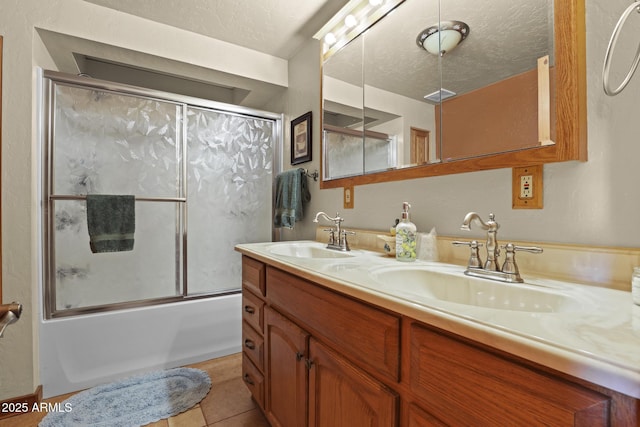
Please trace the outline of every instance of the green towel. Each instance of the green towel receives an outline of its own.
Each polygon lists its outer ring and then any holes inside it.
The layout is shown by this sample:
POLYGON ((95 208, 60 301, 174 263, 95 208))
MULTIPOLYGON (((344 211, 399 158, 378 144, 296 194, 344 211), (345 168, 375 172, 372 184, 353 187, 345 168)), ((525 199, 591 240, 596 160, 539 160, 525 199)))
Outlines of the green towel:
POLYGON ((304 170, 300 168, 286 171, 277 175, 276 180, 275 208, 274 217, 274 227, 279 228, 284 227, 292 229, 296 221, 300 221, 303 217, 304 206, 310 201, 311 197, 308 187, 306 174, 304 170))
POLYGON ((111 195, 90 194, 86 195, 87 212, 87 222, 90 239, 90 246, 92 253, 115 252, 133 250, 135 226, 135 196, 129 195, 111 195))

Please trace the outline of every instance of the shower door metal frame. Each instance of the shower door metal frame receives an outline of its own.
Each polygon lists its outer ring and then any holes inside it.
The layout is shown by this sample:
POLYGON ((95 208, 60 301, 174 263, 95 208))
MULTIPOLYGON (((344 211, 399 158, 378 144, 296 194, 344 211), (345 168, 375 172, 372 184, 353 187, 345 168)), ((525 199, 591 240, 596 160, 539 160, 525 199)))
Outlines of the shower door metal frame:
MULTIPOLYGON (((177 94, 52 71, 44 70, 42 74, 42 136, 41 154, 43 171, 42 178, 42 212, 43 250, 41 251, 43 271, 43 294, 44 318, 47 319, 161 304, 203 298, 222 296, 241 292, 240 287, 236 290, 188 295, 187 267, 188 230, 187 223, 187 183, 188 169, 186 163, 188 156, 187 125, 187 108, 192 107, 215 111, 227 114, 273 121, 273 148, 272 177, 282 169, 282 146, 283 138, 282 127, 283 115, 177 94), (181 105, 181 137, 182 147, 178 188, 179 197, 136 197, 136 201, 169 202, 177 202, 176 243, 182 250, 182 256, 176 253, 176 295, 172 296, 83 307, 60 310, 56 309, 55 252, 53 235, 54 225, 53 205, 55 200, 84 200, 86 195, 54 195, 52 191, 53 174, 52 159, 55 124, 54 110, 55 100, 54 88, 57 84, 132 96, 181 105)), ((272 225, 271 233, 273 237, 274 230, 272 225)))

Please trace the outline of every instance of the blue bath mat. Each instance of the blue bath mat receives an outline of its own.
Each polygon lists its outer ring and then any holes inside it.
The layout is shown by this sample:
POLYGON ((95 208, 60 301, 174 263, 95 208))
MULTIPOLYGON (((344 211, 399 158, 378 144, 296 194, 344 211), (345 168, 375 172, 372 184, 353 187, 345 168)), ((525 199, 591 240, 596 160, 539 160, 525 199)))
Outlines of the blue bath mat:
POLYGON ((95 387, 76 394, 58 405, 58 411, 48 413, 41 421, 39 427, 54 427, 93 426, 108 427, 140 426, 184 412, 199 403, 207 394, 211 386, 211 380, 207 373, 199 369, 187 368, 174 369, 152 372, 134 376, 112 383, 95 387))

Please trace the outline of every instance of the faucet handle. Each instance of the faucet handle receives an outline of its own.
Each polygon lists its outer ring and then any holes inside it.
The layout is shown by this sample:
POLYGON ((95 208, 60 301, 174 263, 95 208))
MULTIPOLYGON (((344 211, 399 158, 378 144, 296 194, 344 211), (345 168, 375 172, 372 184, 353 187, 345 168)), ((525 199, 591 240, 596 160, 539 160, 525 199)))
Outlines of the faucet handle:
POLYGON ((323 229, 324 232, 328 232, 329 234, 328 246, 329 245, 334 245, 336 240, 335 235, 335 229, 331 228, 329 229, 323 229))
POLYGON ((479 253, 479 249, 483 244, 475 240, 473 240, 468 242, 464 241, 453 241, 452 244, 456 246, 470 246, 470 255, 467 268, 482 268, 482 262, 479 253))
POLYGON ((539 247, 525 246, 521 246, 513 245, 514 251, 522 251, 539 254, 543 253, 543 249, 539 247))
POLYGON ((501 247, 506 250, 505 260, 501 271, 504 273, 508 273, 512 274, 519 275, 519 270, 515 258, 515 251, 522 251, 539 254, 543 252, 543 249, 538 247, 523 246, 519 246, 509 243, 501 247))
POLYGON ((353 231, 343 230, 341 230, 341 232, 339 238, 339 242, 340 248, 341 250, 350 251, 349 242, 348 244, 347 236, 350 235, 354 235, 357 233, 353 231))

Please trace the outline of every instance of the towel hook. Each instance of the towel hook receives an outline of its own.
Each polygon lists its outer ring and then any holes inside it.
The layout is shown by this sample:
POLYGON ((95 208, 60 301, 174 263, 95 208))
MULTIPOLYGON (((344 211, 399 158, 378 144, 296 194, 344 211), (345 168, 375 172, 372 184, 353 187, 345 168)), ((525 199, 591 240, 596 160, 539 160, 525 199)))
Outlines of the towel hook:
POLYGON ((612 89, 609 83, 611 59, 612 54, 615 49, 621 29, 634 9, 640 14, 640 0, 635 0, 622 14, 615 27, 608 45, 605 57, 603 69, 603 87, 606 94, 610 96, 614 96, 620 93, 628 84, 636 70, 640 62, 640 43, 639 45, 632 66, 621 84, 616 89, 612 89))

